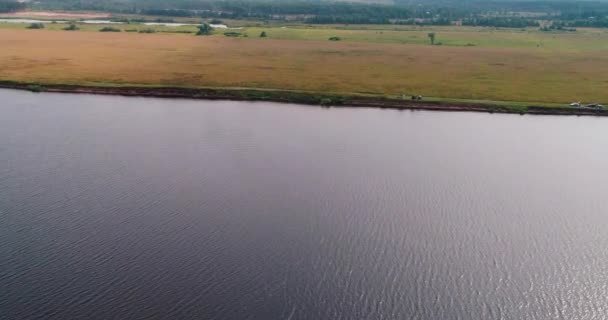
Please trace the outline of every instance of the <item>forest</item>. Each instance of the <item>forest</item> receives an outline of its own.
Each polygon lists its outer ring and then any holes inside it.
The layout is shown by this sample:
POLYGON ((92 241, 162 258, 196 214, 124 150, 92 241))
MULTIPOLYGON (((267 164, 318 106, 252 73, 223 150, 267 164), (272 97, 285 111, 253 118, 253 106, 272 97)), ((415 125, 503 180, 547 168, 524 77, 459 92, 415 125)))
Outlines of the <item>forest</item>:
POLYGON ((492 1, 470 0, 435 0, 431 1, 395 0, 394 4, 355 3, 314 0, 307 1, 301 0, 286 1, 276 0, 227 0, 223 1, 201 0, 175 0, 171 1, 155 0, 42 0, 25 4, 10 0, 0 0, 0 11, 5 12, 21 10, 26 7, 33 10, 80 10, 173 17, 190 17, 298 21, 311 24, 396 24, 441 25, 459 24, 471 26, 518 28, 540 26, 539 20, 569 27, 608 27, 608 2, 598 1, 572 1, 520 0, 512 1, 502 0, 492 1))
POLYGON ((0 0, 0 12, 12 12, 22 10, 26 7, 24 3, 16 2, 18 1, 6 0, 0 0))

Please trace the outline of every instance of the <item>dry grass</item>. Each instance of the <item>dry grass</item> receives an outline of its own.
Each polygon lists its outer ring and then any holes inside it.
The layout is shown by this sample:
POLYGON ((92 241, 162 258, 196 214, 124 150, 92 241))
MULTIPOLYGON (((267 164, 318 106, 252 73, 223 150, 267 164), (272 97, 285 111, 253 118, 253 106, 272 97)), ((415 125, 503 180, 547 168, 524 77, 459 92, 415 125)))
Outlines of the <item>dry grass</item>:
POLYGON ((389 94, 412 93, 438 97, 536 102, 608 101, 608 57, 605 50, 578 50, 538 48, 463 47, 378 43, 280 40, 252 38, 196 37, 191 35, 75 32, 55 32, 43 30, 19 30, 5 29, 0 31, 0 79, 49 83, 92 84, 121 84, 277 88, 313 91, 389 94))

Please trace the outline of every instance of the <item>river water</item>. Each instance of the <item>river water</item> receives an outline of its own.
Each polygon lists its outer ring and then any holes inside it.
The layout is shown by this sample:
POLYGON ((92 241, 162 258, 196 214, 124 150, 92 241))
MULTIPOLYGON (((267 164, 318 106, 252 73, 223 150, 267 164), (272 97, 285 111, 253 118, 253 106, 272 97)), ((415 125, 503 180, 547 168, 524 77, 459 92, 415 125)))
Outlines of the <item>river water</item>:
POLYGON ((198 101, 0 91, 0 319, 605 319, 608 314, 608 118, 503 115, 315 107, 269 103, 198 101))

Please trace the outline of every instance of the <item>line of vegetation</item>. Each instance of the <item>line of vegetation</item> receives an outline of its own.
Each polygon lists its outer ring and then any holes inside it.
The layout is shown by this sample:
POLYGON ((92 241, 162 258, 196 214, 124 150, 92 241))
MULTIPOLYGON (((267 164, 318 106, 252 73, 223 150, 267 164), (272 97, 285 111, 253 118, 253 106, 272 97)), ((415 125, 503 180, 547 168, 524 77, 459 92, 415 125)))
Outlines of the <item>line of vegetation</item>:
POLYGON ((401 109, 417 109, 455 111, 475 111, 495 113, 538 114, 608 116, 608 110, 603 108, 593 109, 587 109, 563 106, 530 106, 519 103, 477 102, 438 100, 420 102, 402 98, 377 96, 368 96, 275 90, 203 88, 158 87, 105 86, 101 87, 52 84, 43 84, 0 80, 0 87, 5 88, 28 90, 32 92, 64 92, 110 94, 117 94, 137 96, 194 98, 199 99, 228 99, 254 101, 272 101, 327 106, 325 107, 338 106, 367 107, 401 109))
POLYGON ((226 32, 225 31, 224 36, 231 37, 239 37, 243 35, 239 32, 229 31, 231 32, 226 32))
POLYGON ((44 0, 32 1, 0 0, 0 12, 6 12, 27 9, 64 10, 87 10, 166 17, 188 17, 211 18, 217 21, 224 18, 237 19, 256 19, 286 21, 298 21, 314 24, 368 24, 463 25, 509 28, 539 27, 541 22, 560 22, 565 27, 608 27, 608 2, 604 1, 519 0, 430 0, 426 1, 394 0, 394 5, 387 5, 353 2, 337 2, 318 0, 225 0, 221 1, 207 0, 120 0, 44 0))
POLYGON ((12 0, 0 0, 0 13, 8 13, 23 10, 26 8, 26 3, 12 0))
POLYGON ((42 23, 34 23, 30 24, 27 28, 28 29, 44 29, 45 27, 46 26, 42 23))
POLYGON ((536 20, 528 18, 514 17, 479 17, 475 18, 468 18, 462 20, 462 25, 467 26, 499 27, 502 28, 518 28, 535 27, 539 27, 540 23, 536 20))
POLYGON ((123 31, 121 29, 107 26, 102 28, 98 31, 101 32, 119 32, 123 31))
POLYGON ((76 31, 80 29, 75 23, 70 23, 67 27, 63 28, 63 30, 68 31, 76 31))
POLYGON ((160 32, 164 33, 168 33, 185 34, 190 34, 197 33, 192 31, 186 30, 163 30, 160 32))
POLYGON ((575 32, 578 30, 575 28, 568 27, 564 24, 560 23, 553 23, 550 25, 545 25, 538 29, 541 31, 546 32, 556 31, 561 32, 575 32))

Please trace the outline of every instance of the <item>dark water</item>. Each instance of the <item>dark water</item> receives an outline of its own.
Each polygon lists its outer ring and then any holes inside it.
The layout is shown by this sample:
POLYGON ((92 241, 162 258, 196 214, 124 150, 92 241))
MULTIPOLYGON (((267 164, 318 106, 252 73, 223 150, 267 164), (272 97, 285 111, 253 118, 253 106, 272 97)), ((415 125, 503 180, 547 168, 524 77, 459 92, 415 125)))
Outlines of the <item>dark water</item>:
POLYGON ((554 117, 322 108, 262 103, 182 101, 77 95, 38 94, 1 90, 0 99, 0 319, 607 319, 608 309, 608 119, 585 117, 554 117))

